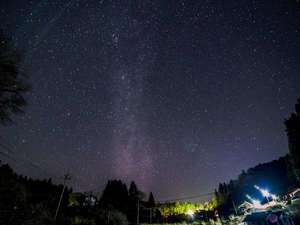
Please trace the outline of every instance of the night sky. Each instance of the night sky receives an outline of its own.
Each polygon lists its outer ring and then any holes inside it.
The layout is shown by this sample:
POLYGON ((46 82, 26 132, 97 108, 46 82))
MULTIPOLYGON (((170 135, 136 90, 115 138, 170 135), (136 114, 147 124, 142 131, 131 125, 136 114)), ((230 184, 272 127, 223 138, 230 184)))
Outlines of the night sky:
POLYGON ((15 123, 0 129, 2 141, 10 146, 12 159, 4 158, 18 173, 39 178, 53 177, 54 182, 62 182, 61 176, 68 172, 72 175, 71 186, 77 191, 101 191, 108 179, 121 179, 127 182, 135 180, 139 188, 147 192, 152 190, 157 199, 179 198, 213 191, 217 184, 236 177, 242 170, 287 154, 288 150, 283 121, 293 111, 296 100, 300 95, 300 4, 292 0, 271 0, 183 1, 137 0, 130 1, 112 0, 27 1, 15 0, 0 0, 0 27, 10 34, 14 45, 24 52, 23 67, 29 77, 32 90, 28 95, 28 105, 25 109, 25 114, 13 118, 15 123))

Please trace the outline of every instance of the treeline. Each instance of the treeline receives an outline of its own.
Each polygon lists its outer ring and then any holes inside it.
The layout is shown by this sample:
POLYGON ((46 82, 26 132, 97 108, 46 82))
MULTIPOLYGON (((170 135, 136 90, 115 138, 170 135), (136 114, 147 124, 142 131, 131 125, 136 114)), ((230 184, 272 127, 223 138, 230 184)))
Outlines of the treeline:
POLYGON ((300 185, 300 100, 299 98, 295 106, 295 112, 291 113, 290 117, 284 121, 288 138, 289 153, 285 156, 268 163, 260 164, 241 173, 238 178, 227 183, 220 183, 218 188, 215 192, 214 201, 220 214, 224 216, 235 213, 239 204, 241 204, 245 199, 245 195, 247 194, 263 201, 267 199, 262 199, 259 193, 255 190, 254 185, 256 185, 267 188, 270 191, 279 195, 283 195, 292 190, 300 185))
POLYGON ((260 164, 241 173, 236 180, 232 180, 227 183, 220 183, 218 188, 215 192, 214 201, 216 201, 217 208, 220 214, 224 216, 235 213, 235 210, 238 210, 238 206, 246 200, 246 194, 248 194, 256 199, 260 199, 264 201, 261 197, 260 193, 254 188, 254 184, 263 187, 268 188, 268 190, 279 195, 283 195, 287 193, 296 183, 291 175, 290 164, 287 156, 285 156, 273 161, 268 163, 260 164))
POLYGON ((112 180, 107 183, 105 188, 99 201, 99 207, 107 209, 115 209, 123 213, 127 218, 129 222, 134 224, 137 223, 147 222, 154 221, 160 221, 160 216, 159 212, 155 208, 155 201, 152 192, 149 193, 148 198, 145 193, 138 189, 138 188, 134 181, 131 182, 128 189, 126 184, 119 180, 112 180))
MULTIPOLYGON (((56 207, 59 200, 60 194, 63 187, 62 185, 54 185, 50 179, 46 180, 36 180, 18 175, 14 172, 10 166, 6 164, 0 164, 0 224, 12 224, 10 225, 31 224, 43 223, 47 224, 53 220, 56 207)), ((64 196, 62 200, 62 211, 64 211, 68 202, 68 195, 73 190, 66 188, 64 196)))
POLYGON ((112 180, 108 181, 101 195, 97 197, 92 193, 73 192, 69 187, 65 189, 57 217, 55 220, 55 215, 59 200, 63 189, 63 185, 57 185, 52 183, 51 179, 43 180, 33 179, 16 174, 9 165, 0 163, 0 224, 21 225, 35 225, 39 224, 48 225, 60 224, 69 225, 120 225, 144 223, 179 222, 190 220, 189 211, 198 212, 205 212, 206 218, 212 218, 214 207, 211 203, 199 204, 201 203, 186 203, 182 202, 166 203, 156 203, 152 192, 146 194, 139 189, 133 180, 128 187, 122 180, 112 180))
POLYGON ((0 163, 0 224, 21 225, 37 225, 41 224, 46 225, 58 224, 71 225, 100 225, 104 224, 113 225, 125 225, 129 223, 133 224, 147 222, 157 222, 161 221, 161 216, 159 212, 155 207, 154 195, 150 192, 146 201, 146 194, 139 190, 136 184, 132 181, 128 189, 126 184, 119 180, 110 180, 104 189, 102 195, 98 198, 91 193, 86 193, 72 192, 72 189, 66 188, 63 195, 56 220, 55 215, 63 188, 63 185, 57 185, 52 183, 51 179, 45 180, 41 180, 33 179, 16 174, 9 165, 0 163))
POLYGON ((204 221, 215 220, 217 219, 215 213, 215 205, 213 205, 213 202, 200 203, 184 202, 169 202, 167 203, 160 204, 162 203, 160 203, 156 206, 160 213, 162 217, 163 222, 170 223, 180 223, 185 221, 198 220, 204 221))
POLYGON ((182 222, 191 220, 191 213, 195 216, 199 215, 199 219, 214 219, 214 211, 215 205, 211 202, 204 203, 178 202, 173 202, 163 203, 155 202, 152 192, 149 193, 147 200, 144 200, 146 196, 142 191, 140 191, 135 183, 131 182, 129 189, 121 180, 113 180, 108 182, 99 201, 100 208, 108 210, 117 210, 125 215, 131 224, 146 223, 159 223, 166 222, 171 223, 182 222))
POLYGON ((157 206, 164 220, 168 222, 180 222, 188 219, 188 210, 195 212, 195 216, 205 217, 208 219, 216 219, 216 215, 224 217, 237 213, 239 213, 238 206, 246 200, 246 194, 248 194, 254 198, 264 201, 268 201, 265 199, 261 199, 261 194, 253 187, 256 185, 267 188, 270 191, 279 195, 284 195, 298 185, 293 173, 293 170, 291 166, 289 155, 270 162, 261 164, 260 164, 241 173, 237 179, 231 180, 227 183, 220 183, 214 194, 213 199, 209 202, 202 204, 180 202, 176 202, 163 204, 158 204, 157 206))

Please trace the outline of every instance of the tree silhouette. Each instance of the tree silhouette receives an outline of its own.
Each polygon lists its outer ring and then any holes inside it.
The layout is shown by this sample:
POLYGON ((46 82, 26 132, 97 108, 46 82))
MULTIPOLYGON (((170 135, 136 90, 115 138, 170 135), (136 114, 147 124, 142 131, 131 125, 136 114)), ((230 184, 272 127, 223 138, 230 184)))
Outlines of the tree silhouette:
POLYGON ((149 197, 147 202, 147 206, 150 208, 155 207, 155 201, 153 195, 152 191, 151 193, 150 191, 149 197))
POLYGON ((298 182, 300 183, 300 99, 298 99, 297 103, 295 106, 295 112, 293 112, 289 118, 285 120, 286 132, 287 132, 289 147, 289 153, 290 159, 293 169, 294 174, 298 182))
POLYGON ((100 200, 100 205, 103 207, 109 208, 113 208, 125 213, 127 212, 128 194, 127 186, 119 180, 109 180, 104 190, 100 200))
POLYGON ((12 47, 11 42, 4 33, 3 31, 0 31, 0 123, 4 124, 12 121, 12 115, 14 114, 23 112, 23 108, 26 104, 26 101, 24 95, 29 89, 29 85, 25 83, 26 77, 20 67, 21 59, 21 55, 19 51, 12 47))
POLYGON ((134 199, 136 199, 138 195, 138 190, 136 185, 134 181, 133 180, 130 184, 129 191, 129 198, 134 199))
POLYGON ((140 191, 134 181, 132 181, 129 188, 129 197, 130 199, 135 201, 140 200, 140 201, 144 199, 143 198, 145 197, 145 194, 141 191, 140 191))
MULTIPOLYGON (((51 179, 45 180, 37 180, 21 176, 16 174, 9 165, 0 163, 0 224, 8 224, 13 225, 26 224, 51 224, 45 221, 49 219, 50 223, 54 215, 54 210, 57 205, 61 191, 63 185, 56 185, 52 184, 51 179)), ((62 215, 66 213, 70 189, 67 188, 61 205, 62 215)))
POLYGON ((136 222, 137 215, 137 211, 138 205, 141 205, 141 202, 138 201, 141 201, 143 199, 144 195, 138 188, 134 181, 133 180, 130 184, 129 189, 129 204, 128 217, 129 221, 136 222))
POLYGON ((267 163, 260 164, 254 167, 242 172, 236 180, 232 180, 228 183, 221 183, 218 188, 215 192, 213 201, 217 206, 218 211, 220 215, 225 216, 235 213, 234 209, 234 205, 236 206, 242 204, 246 199, 245 197, 247 193, 254 198, 263 201, 265 200, 261 195, 254 187, 254 185, 258 185, 264 187, 268 187, 273 194, 283 195, 288 192, 290 188, 294 185, 294 180, 291 180, 288 175, 289 173, 289 165, 288 158, 289 157, 285 156, 267 163))

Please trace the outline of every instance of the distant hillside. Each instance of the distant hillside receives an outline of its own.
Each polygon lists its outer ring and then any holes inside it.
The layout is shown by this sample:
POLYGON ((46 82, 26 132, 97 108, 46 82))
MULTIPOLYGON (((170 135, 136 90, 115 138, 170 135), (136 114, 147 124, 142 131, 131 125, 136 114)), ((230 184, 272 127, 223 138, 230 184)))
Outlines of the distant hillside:
POLYGON ((246 198, 246 193, 254 197, 254 198, 262 200, 261 196, 258 192, 254 187, 255 184, 266 189, 275 194, 280 195, 287 193, 291 188, 295 186, 296 182, 292 174, 289 161, 288 156, 286 156, 273 161, 266 163, 260 164, 243 172, 239 175, 237 179, 232 180, 228 183, 224 183, 220 184, 218 188, 215 192, 215 199, 217 203, 219 209, 223 214, 232 213, 234 209, 233 207, 234 203, 237 206, 243 202, 246 198))

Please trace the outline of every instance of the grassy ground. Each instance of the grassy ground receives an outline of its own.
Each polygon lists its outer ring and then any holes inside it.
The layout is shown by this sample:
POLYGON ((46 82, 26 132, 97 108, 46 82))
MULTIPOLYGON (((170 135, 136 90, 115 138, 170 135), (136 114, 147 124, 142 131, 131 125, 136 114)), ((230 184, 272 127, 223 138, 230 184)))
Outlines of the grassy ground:
MULTIPOLYGON (((236 220, 232 221, 234 220, 230 221, 216 221, 204 222, 196 221, 188 223, 188 222, 179 223, 175 223, 169 224, 170 223, 156 224, 150 224, 153 225, 238 225, 239 223, 240 222, 236 220)), ((150 225, 148 224, 140 224, 143 225, 150 225)))
MULTIPOLYGON (((225 221, 218 221, 202 222, 198 221, 190 222, 176 223, 170 224, 171 223, 153 224, 150 225, 239 225, 241 223, 242 219, 242 217, 233 217, 229 220, 225 221)), ((294 224, 300 224, 300 204, 298 205, 289 205, 287 208, 287 210, 292 218, 293 218, 294 224)), ((150 224, 140 224, 143 225, 148 225, 150 224)))
POLYGON ((292 216, 294 220, 295 225, 296 224, 300 224, 300 204, 294 204, 296 205, 291 205, 287 207, 288 210, 292 216))

